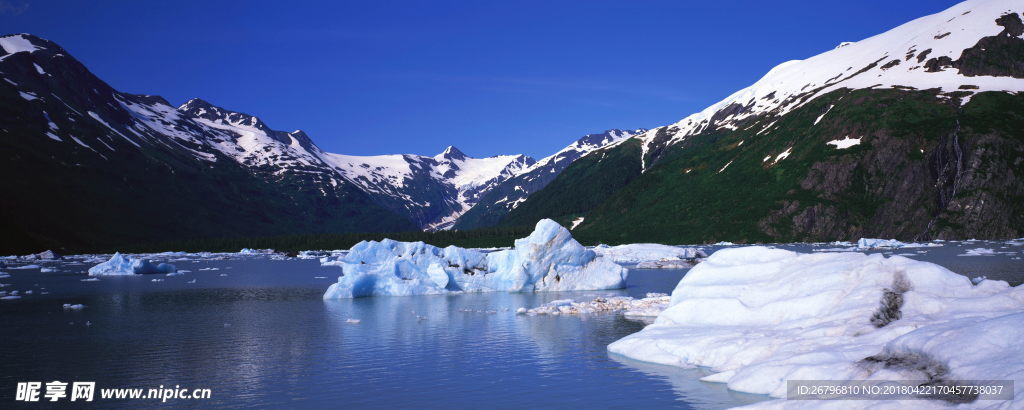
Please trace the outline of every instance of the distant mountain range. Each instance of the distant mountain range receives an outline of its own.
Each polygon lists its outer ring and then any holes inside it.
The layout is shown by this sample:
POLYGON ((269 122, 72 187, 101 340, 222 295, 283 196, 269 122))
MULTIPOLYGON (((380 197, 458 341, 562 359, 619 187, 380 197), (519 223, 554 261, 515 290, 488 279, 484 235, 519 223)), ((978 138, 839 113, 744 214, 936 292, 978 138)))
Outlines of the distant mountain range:
POLYGON ((612 130, 583 137, 549 157, 537 160, 518 154, 473 159, 452 146, 434 157, 411 155, 354 156, 323 152, 306 133, 273 130, 259 118, 193 99, 177 108, 158 96, 124 94, 111 88, 55 43, 25 33, 0 38, 0 149, 4 151, 0 248, 15 249, 61 246, 92 247, 171 239, 304 233, 460 229, 531 224, 546 216, 574 226, 574 235, 591 242, 653 241, 664 242, 838 240, 872 235, 905 239, 1024 236, 1024 27, 1021 3, 1005 0, 971 0, 859 42, 846 43, 810 59, 781 63, 754 84, 676 123, 648 130, 612 130))
MULTIPOLYGON (((595 149, 594 137, 588 137, 540 163, 522 154, 473 159, 452 146, 435 157, 413 155, 353 156, 324 152, 303 131, 275 131, 257 117, 219 107, 195 98, 176 108, 159 96, 125 94, 110 87, 55 43, 29 34, 0 36, 0 111, 0 146, 4 151, 1 220, 3 248, 72 246, 86 247, 189 238, 328 232, 367 232, 446 229, 494 188, 525 171, 555 176, 579 150, 595 149)), ((632 134, 614 130, 595 142, 609 143, 632 134)))

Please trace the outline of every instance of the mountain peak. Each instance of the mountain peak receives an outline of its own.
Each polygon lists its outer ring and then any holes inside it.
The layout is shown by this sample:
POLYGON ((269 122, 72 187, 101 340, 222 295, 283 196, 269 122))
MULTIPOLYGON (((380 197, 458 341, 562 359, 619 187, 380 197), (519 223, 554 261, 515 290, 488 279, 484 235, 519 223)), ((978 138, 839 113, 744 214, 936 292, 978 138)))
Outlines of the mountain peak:
POLYGON ((49 49, 56 50, 60 50, 60 47, 50 41, 34 35, 26 33, 20 33, 18 34, 11 34, 0 36, 0 48, 4 52, 0 55, 8 55, 23 52, 31 53, 36 51, 49 49))
POLYGON ((464 160, 469 157, 456 147, 450 145, 441 153, 434 157, 437 159, 460 160, 464 160))

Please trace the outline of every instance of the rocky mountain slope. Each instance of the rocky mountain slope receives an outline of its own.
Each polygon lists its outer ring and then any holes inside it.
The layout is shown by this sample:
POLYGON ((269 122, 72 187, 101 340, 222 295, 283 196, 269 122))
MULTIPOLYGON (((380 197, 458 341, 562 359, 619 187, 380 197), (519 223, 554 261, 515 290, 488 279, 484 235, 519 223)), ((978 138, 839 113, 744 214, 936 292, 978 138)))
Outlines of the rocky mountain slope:
POLYGON ((406 230, 416 228, 408 220, 374 204, 362 191, 310 157, 307 150, 315 147, 301 132, 287 133, 272 132, 256 119, 240 117, 245 133, 178 110, 159 97, 118 92, 96 77, 57 44, 29 35, 0 36, 0 113, 0 149, 3 153, 0 209, 3 249, 13 250, 66 246, 82 249, 115 244, 209 236, 267 235, 306 232, 345 232, 375 230, 406 230), (277 163, 290 163, 291 172, 278 172, 277 163), (289 142, 260 147, 267 140, 289 142))
MULTIPOLYGON (((4 153, 3 207, 0 217, 4 248, 30 249, 61 246, 88 247, 142 241, 297 233, 446 229, 496 187, 524 172, 560 169, 584 152, 620 137, 578 143, 543 161, 543 168, 535 167, 535 160, 520 154, 473 159, 452 146, 434 157, 414 155, 353 156, 324 152, 302 131, 285 132, 273 129, 257 117, 219 107, 197 98, 176 108, 159 96, 125 94, 113 89, 53 42, 26 34, 0 36, 0 132, 0 145, 4 153)), ((530 187, 541 187, 545 182, 534 182, 530 187)))
POLYGON ((454 226, 455 229, 466 230, 495 225, 531 195, 545 187, 572 163, 594 150, 647 131, 643 129, 628 131, 614 129, 598 134, 588 134, 556 153, 540 160, 531 166, 521 170, 515 175, 496 185, 480 198, 477 204, 459 217, 454 226))
POLYGON ((966 237, 1015 237, 1024 235, 1024 89, 1024 4, 1005 0, 971 0, 856 43, 846 43, 810 59, 782 63, 754 84, 685 119, 609 145, 574 163, 546 188, 531 196, 501 222, 505 224, 526 224, 545 216, 567 221, 584 218, 573 234, 590 240, 678 242, 830 240, 877 236, 911 239, 966 237))

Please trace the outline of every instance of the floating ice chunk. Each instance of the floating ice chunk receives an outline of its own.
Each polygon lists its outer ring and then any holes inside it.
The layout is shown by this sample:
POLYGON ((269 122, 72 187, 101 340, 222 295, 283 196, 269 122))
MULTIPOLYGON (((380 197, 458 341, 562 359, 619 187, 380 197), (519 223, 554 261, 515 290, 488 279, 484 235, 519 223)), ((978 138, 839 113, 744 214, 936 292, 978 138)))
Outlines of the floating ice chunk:
POLYGON ((29 264, 29 265, 16 266, 8 267, 7 269, 15 270, 28 269, 39 269, 42 267, 41 266, 33 264, 29 264))
POLYGON ((640 262, 634 266, 638 269, 687 269, 693 267, 699 260, 671 259, 663 259, 665 260, 653 261, 648 261, 640 262))
POLYGON ((481 292, 488 291, 542 291, 614 289, 624 287, 627 271, 610 260, 600 257, 574 240, 568 230, 551 220, 541 220, 530 236, 516 240, 514 248, 488 253, 451 246, 442 249, 420 242, 406 243, 386 239, 382 241, 363 241, 353 247, 338 263, 344 274, 325 292, 324 299, 384 295, 402 295, 433 294, 455 291, 481 292))
POLYGON ((557 315, 566 314, 575 315, 608 312, 623 312, 626 317, 636 318, 645 317, 655 317, 667 307, 671 298, 666 294, 657 293, 648 293, 645 298, 637 299, 628 296, 600 297, 584 302, 576 302, 571 299, 563 299, 552 301, 538 307, 529 309, 525 308, 518 308, 516 313, 532 315, 557 315))
POLYGON ((938 247, 943 245, 936 243, 906 243, 893 239, 862 238, 858 240, 857 248, 862 249, 890 249, 907 248, 930 247, 938 247))
POLYGON ((274 254, 276 251, 273 249, 258 249, 244 248, 239 251, 239 254, 246 255, 267 255, 274 254))
POLYGON ((967 250, 965 254, 960 254, 957 256, 991 256, 997 254, 994 250, 990 248, 976 248, 967 250))
POLYGON ((689 247, 679 247, 666 245, 642 243, 614 246, 599 246, 594 248, 594 252, 617 263, 633 263, 674 260, 689 260, 708 257, 702 249, 689 247))
POLYGON ((87 306, 83 304, 63 304, 63 309, 66 310, 81 310, 83 309, 87 306))
POLYGON ((26 255, 23 259, 27 259, 50 260, 57 260, 62 259, 61 255, 51 250, 46 250, 46 251, 35 254, 26 255))
POLYGON ((353 319, 349 318, 351 319, 346 319, 346 323, 349 324, 358 324, 362 321, 359 319, 353 319))
POLYGON ((0 300, 14 300, 21 299, 21 296, 15 295, 9 295, 7 296, 0 296, 0 300))
POLYGON ((986 280, 974 285, 969 279, 935 264, 899 257, 846 252, 805 254, 763 247, 723 248, 689 271, 672 293, 670 305, 651 325, 608 346, 611 352, 642 361, 679 366, 704 366, 721 373, 708 380, 727 383, 730 389, 785 398, 787 380, 930 379, 914 366, 899 367, 911 358, 929 358, 949 370, 943 377, 963 379, 1014 379, 1024 372, 1024 360, 1017 346, 1024 333, 1024 287, 1010 287, 1006 282, 986 280))
POLYGON ((92 277, 94 278, 90 278, 82 279, 79 281, 86 282, 97 282, 101 280, 98 278, 92 277))
POLYGON ((53 268, 41 267, 40 270, 41 273, 52 273, 57 271, 57 270, 53 268))
POLYGON ((163 263, 155 265, 146 260, 127 257, 119 253, 115 253, 108 262, 104 262, 90 268, 88 272, 90 276, 130 275, 135 274, 146 274, 169 273, 177 271, 174 265, 163 263))
POLYGON ((736 244, 728 241, 721 241, 719 242, 714 244, 714 245, 721 246, 733 246, 736 244))

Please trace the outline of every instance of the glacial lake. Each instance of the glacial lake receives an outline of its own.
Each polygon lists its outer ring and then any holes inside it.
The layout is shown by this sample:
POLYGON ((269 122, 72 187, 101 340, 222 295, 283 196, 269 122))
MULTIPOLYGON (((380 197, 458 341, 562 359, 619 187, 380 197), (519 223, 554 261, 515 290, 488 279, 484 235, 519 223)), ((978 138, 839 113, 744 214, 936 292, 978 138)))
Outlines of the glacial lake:
MULTIPOLYGON (((178 276, 142 275, 82 281, 90 264, 75 260, 28 262, 5 260, 10 277, 0 279, 4 291, 19 290, 20 300, 0 300, 0 403, 13 403, 16 384, 23 381, 95 381, 98 388, 175 386, 212 389, 211 400, 170 400, 168 406, 297 408, 301 407, 532 407, 633 407, 724 408, 763 400, 768 397, 731 392, 722 384, 699 382, 709 371, 646 364, 608 355, 607 344, 641 329, 645 324, 612 313, 580 316, 527 316, 514 313, 518 307, 534 307, 556 299, 590 300, 597 296, 620 295, 642 297, 648 292, 670 293, 686 270, 631 270, 627 289, 617 291, 520 294, 498 293, 369 298, 325 301, 320 298, 328 285, 336 280, 341 268, 320 266, 319 261, 233 255, 223 259, 163 260, 190 271, 178 276), (32 262, 55 271, 12 268, 32 262), (64 303, 87 305, 84 310, 64 310, 64 303)), ((947 243, 937 247, 879 251, 934 262, 971 277, 982 275, 1020 285, 1024 277, 1023 246, 999 242, 947 243), (993 249, 993 256, 958 256, 977 248, 993 249)), ((160 404, 158 400, 98 400, 97 405, 118 407, 160 404)), ((836 246, 795 244, 774 246, 807 252, 836 246)), ((706 246, 708 254, 722 247, 706 246)))

